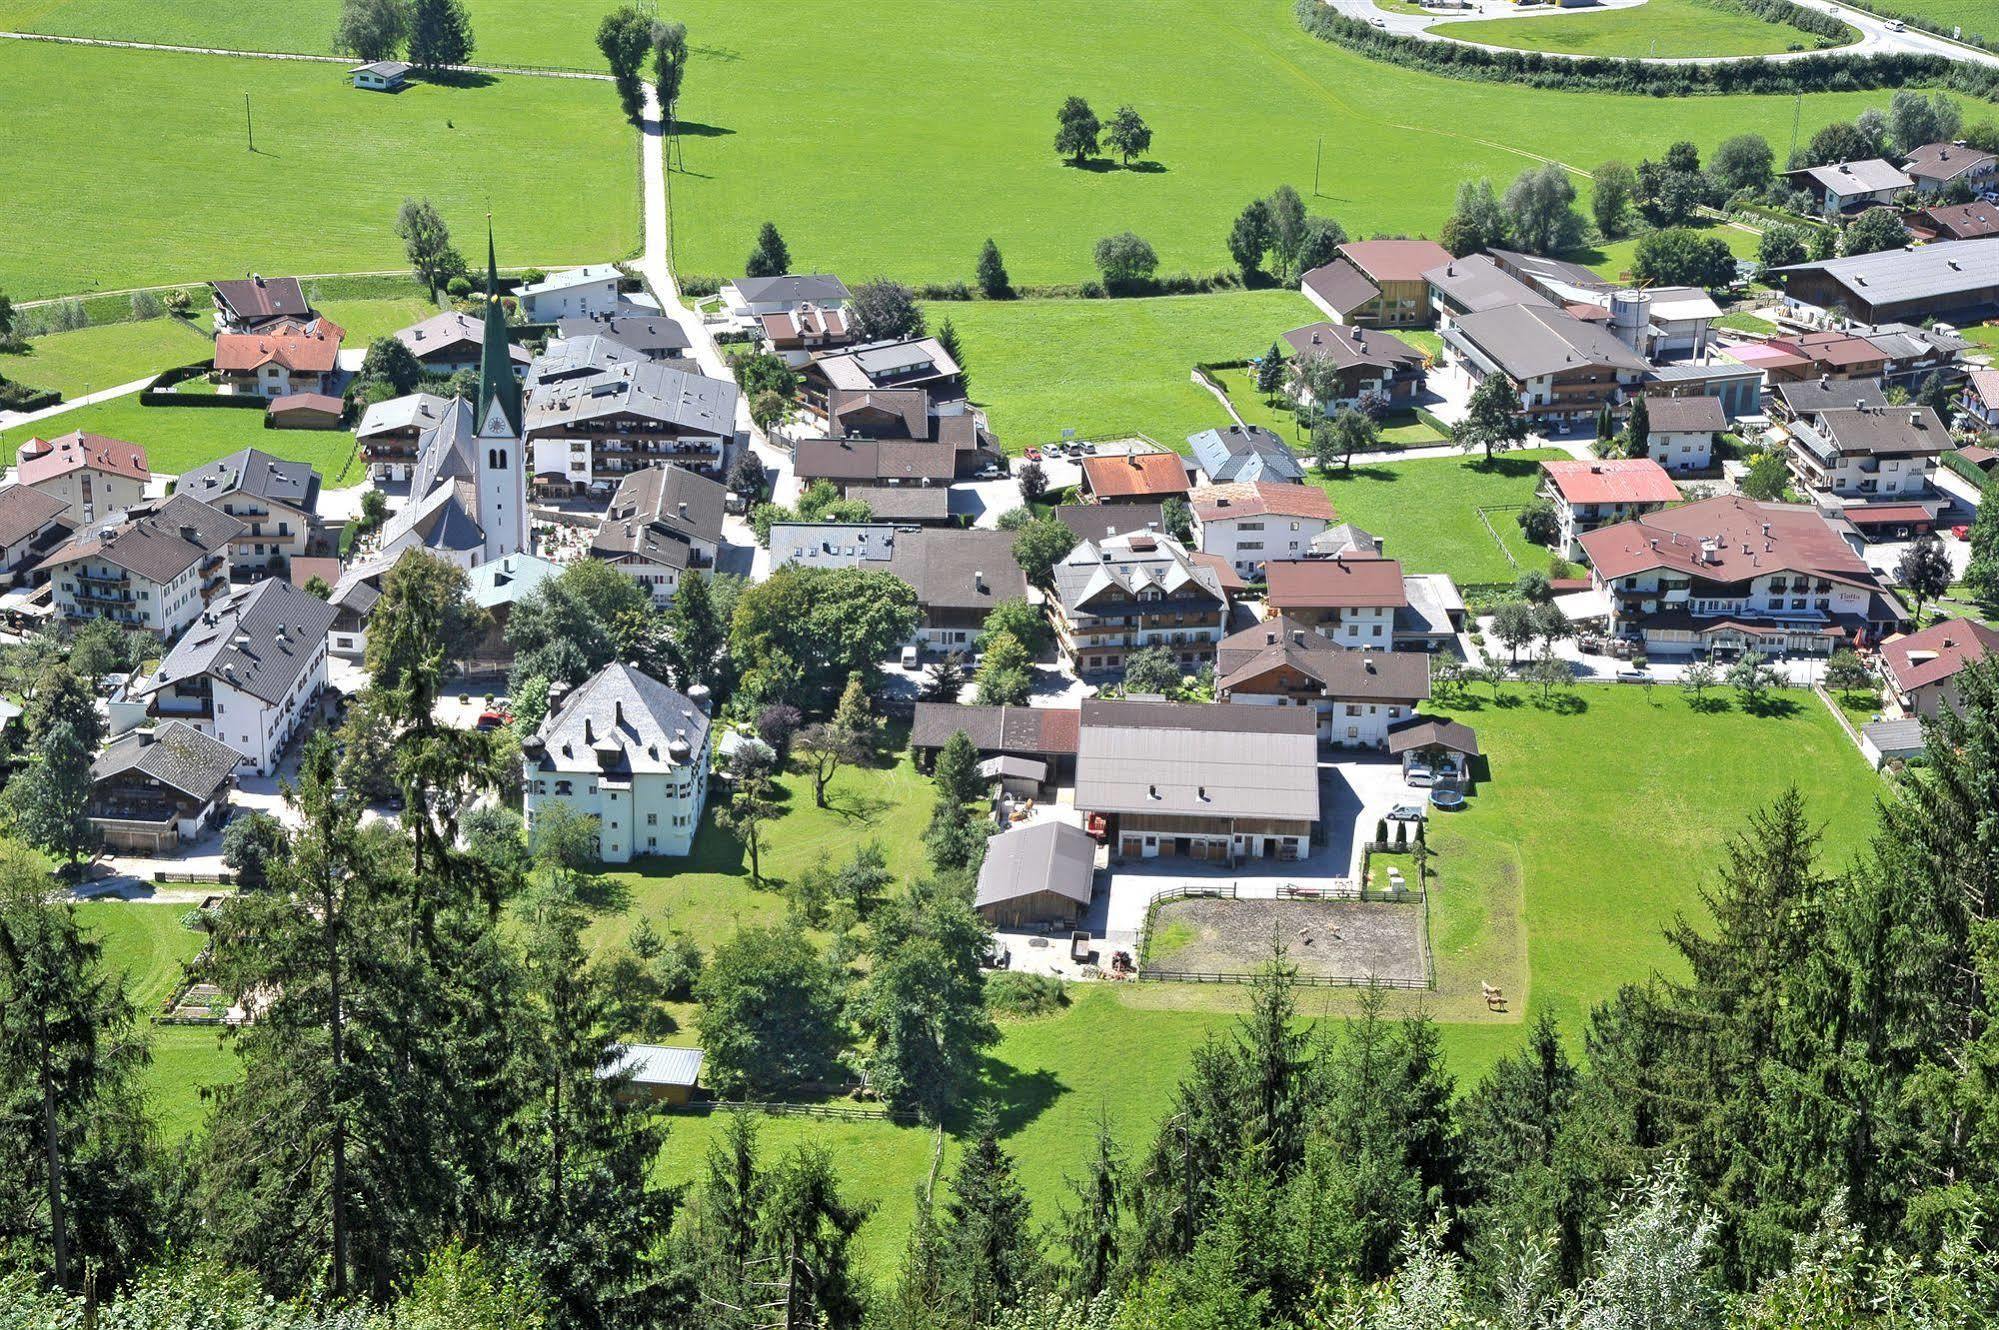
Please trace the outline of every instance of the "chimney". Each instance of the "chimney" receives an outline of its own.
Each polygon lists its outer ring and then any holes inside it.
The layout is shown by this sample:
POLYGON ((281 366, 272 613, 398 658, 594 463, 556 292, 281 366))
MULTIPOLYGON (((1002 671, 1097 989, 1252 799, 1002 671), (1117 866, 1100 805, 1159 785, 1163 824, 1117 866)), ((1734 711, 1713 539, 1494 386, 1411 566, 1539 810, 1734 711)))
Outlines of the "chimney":
POLYGON ((1134 469, 1142 469, 1141 464, 1138 459, 1138 455, 1134 453, 1127 453, 1126 457, 1128 465, 1134 469))
POLYGON ((1197 796, 1201 802, 1208 802, 1209 798, 1206 793, 1205 785, 1201 785, 1197 787, 1197 796))
POLYGON ((586 744, 591 744, 595 742, 594 737, 594 726, 591 718, 586 715, 584 718, 584 740, 586 744))
POLYGON ((1922 428, 1922 414, 1920 409, 1915 409, 1910 412, 1909 421, 1912 427, 1918 428, 1922 428))
POLYGON ((621 728, 624 726, 624 720, 622 712, 622 699, 614 699, 614 727, 621 728))
POLYGON ((974 574, 974 588, 978 593, 983 594, 987 591, 987 587, 982 570, 976 570, 974 574))
POLYGON ((1277 641, 1278 635, 1275 629, 1266 629, 1266 645, 1274 645, 1277 641))
POLYGON ((1148 796, 1156 800, 1160 798, 1157 785, 1153 784, 1148 786, 1148 796))

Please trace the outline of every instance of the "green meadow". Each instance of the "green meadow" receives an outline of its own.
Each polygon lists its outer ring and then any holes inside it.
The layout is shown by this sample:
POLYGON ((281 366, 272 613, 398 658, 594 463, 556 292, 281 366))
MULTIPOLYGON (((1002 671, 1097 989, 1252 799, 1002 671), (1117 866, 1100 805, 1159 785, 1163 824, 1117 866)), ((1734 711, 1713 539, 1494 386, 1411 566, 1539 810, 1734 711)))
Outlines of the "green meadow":
POLYGON ((1606 57, 1667 58, 1766 55, 1794 49, 1816 49, 1817 38, 1792 27, 1762 20, 1744 11, 1706 0, 1650 0, 1631 8, 1448 23, 1437 28, 1440 34, 1459 40, 1492 46, 1606 57))
POLYGON ((0 196, 7 199, 10 244, 0 247, 0 286, 17 300, 244 274, 371 271, 407 266, 393 218, 404 196, 428 196, 439 207, 466 253, 476 255, 489 209, 508 264, 550 266, 622 257, 640 243, 636 139, 604 85, 576 80, 502 77, 452 87, 419 85, 397 96, 361 93, 344 82, 339 66, 0 41, 0 121, 7 125, 8 152, 0 153, 0 196), (244 126, 247 95, 254 129, 254 152, 244 126))
POLYGON ((1546 571, 1549 551, 1529 545, 1510 509, 1530 503, 1541 481, 1540 461, 1568 456, 1559 450, 1543 449, 1502 454, 1488 465, 1481 455, 1371 464, 1357 458, 1355 466, 1312 478, 1327 492, 1339 517, 1383 539, 1385 552, 1411 572, 1447 572, 1462 584, 1510 583, 1524 570, 1546 571), (1490 530, 1480 516, 1480 508, 1489 509, 1490 530))
POLYGON ((342 480, 338 477, 355 447, 355 436, 347 430, 283 430, 263 428, 264 414, 257 410, 143 405, 136 394, 62 413, 33 425, 7 431, 5 438, 11 448, 35 433, 50 437, 81 429, 146 447, 150 467, 157 473, 178 474, 246 447, 255 447, 282 459, 307 462, 320 471, 326 489, 359 484, 364 470, 358 463, 342 480))

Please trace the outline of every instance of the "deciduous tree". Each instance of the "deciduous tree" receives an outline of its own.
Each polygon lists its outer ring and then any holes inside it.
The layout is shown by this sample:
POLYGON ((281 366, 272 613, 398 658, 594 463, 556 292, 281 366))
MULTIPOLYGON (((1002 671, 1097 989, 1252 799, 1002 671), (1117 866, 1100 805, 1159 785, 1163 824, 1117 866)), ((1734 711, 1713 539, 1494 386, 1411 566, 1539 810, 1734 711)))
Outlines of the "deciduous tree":
POLYGON ((1058 110, 1058 129, 1054 140, 1055 150, 1078 166, 1096 152, 1101 124, 1085 100, 1076 96, 1069 96, 1058 110))
POLYGON ((395 224, 396 233, 404 242, 406 257, 426 286, 435 291, 466 271, 465 261, 452 244, 448 228, 435 208, 427 198, 421 200, 405 198, 399 210, 395 224))
POLYGON ((1137 157, 1143 154, 1149 149, 1153 136, 1152 130, 1133 107, 1128 104, 1120 106, 1103 128, 1103 142, 1105 147, 1119 155, 1127 166, 1137 157))
POLYGON ((408 0, 344 0, 334 38, 334 49, 365 62, 375 62, 395 59, 409 33, 410 15, 408 0))
POLYGON ((1518 393, 1504 373, 1494 372, 1482 379, 1470 395, 1465 416, 1457 428, 1456 439, 1466 450, 1483 449, 1486 461, 1490 462, 1497 453, 1517 446, 1525 439, 1525 426, 1518 393))

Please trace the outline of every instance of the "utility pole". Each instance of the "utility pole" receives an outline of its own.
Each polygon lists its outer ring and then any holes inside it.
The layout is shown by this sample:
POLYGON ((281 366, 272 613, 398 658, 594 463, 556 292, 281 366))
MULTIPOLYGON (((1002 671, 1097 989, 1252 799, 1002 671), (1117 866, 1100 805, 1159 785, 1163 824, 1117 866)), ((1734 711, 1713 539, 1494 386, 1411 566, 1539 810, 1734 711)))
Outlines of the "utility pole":
POLYGON ((1789 155, 1786 163, 1787 167, 1794 164, 1797 159, 1798 141, 1801 125, 1802 103, 1802 92, 1794 97, 1794 122, 1789 155))
POLYGON ((251 116, 251 102, 250 95, 246 92, 244 96, 246 124, 246 135, 249 152, 255 153, 253 126, 251 116))
POLYGON ((1323 135, 1317 139, 1317 148, 1315 152, 1315 164, 1313 193, 1315 198, 1320 197, 1320 168, 1323 150, 1323 135))

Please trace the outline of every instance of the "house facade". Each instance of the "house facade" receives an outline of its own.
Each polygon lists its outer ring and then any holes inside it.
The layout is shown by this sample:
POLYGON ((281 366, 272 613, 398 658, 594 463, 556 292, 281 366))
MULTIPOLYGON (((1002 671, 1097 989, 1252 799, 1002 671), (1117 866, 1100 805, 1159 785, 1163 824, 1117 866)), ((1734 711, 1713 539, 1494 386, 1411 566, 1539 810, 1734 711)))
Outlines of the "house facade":
POLYGON ((33 571, 52 550, 64 542, 74 528, 63 500, 17 483, 0 490, 0 587, 32 582, 38 575, 33 571))
POLYGON ((247 529, 244 523, 190 497, 178 494, 164 501, 133 506, 121 519, 84 526, 46 557, 38 568, 53 585, 54 606, 67 618, 102 618, 172 638, 200 616, 209 603, 229 590, 231 541, 247 529))
POLYGON ((280 320, 253 332, 219 334, 215 340, 214 365, 223 392, 274 399, 299 393, 337 395, 340 377, 338 359, 345 333, 340 326, 323 317, 306 320, 280 320))
POLYGON ((713 571, 719 553, 727 492, 723 484, 676 465, 645 468, 626 477, 619 485, 592 541, 590 555, 626 573, 645 587, 656 605, 664 607, 672 602, 684 574, 691 570, 713 571))
POLYGON ((597 818, 600 860, 621 864, 639 856, 683 857, 691 853, 708 795, 710 767, 710 719, 704 707, 629 665, 613 662, 559 700, 534 734, 522 741, 524 816, 530 833, 542 812, 559 803, 579 815, 597 818))
POLYGON ((1267 561, 1274 558, 1301 559, 1310 556, 1313 541, 1338 519, 1326 493, 1316 485, 1242 482, 1194 489, 1189 497, 1197 549, 1226 562, 1244 579, 1259 580, 1267 561))
POLYGON ((531 370, 527 394, 525 435, 532 454, 535 485, 565 493, 609 493, 634 472, 669 463, 715 478, 725 473, 735 435, 738 392, 735 383, 712 379, 668 362, 628 359, 550 381, 531 370))
POLYGON ((1450 262, 1452 255, 1433 241, 1381 239, 1349 242, 1338 246, 1338 256, 1329 263, 1302 275, 1300 291, 1335 324, 1381 328, 1412 327, 1427 325, 1431 317, 1427 271, 1450 262))
POLYGON ((1715 439, 1729 427, 1726 412, 1720 398, 1704 395, 1650 396, 1645 398, 1649 427, 1646 438, 1646 456, 1669 472, 1681 474, 1709 469, 1713 464, 1715 439))
POLYGON ((145 450, 137 445, 99 435, 77 431, 52 439, 31 438, 17 450, 16 483, 61 501, 68 519, 78 525, 97 521, 142 502, 152 478, 145 450))
POLYGON ((1958 709, 1960 702, 1958 677, 1970 663, 1999 654, 1999 631, 1966 619, 1947 619, 1915 633, 1892 637, 1881 645, 1879 659, 1882 675, 1901 710, 1908 715, 1932 718, 1958 709))
POLYGON ((1892 206, 1900 193, 1914 188, 1916 182, 1907 174, 1884 159, 1875 158, 1803 168, 1783 173, 1787 179, 1810 195, 1823 215, 1830 218, 1858 212, 1874 206, 1892 206))
POLYGON ((1592 588, 1603 597, 1611 632, 1658 658, 1758 651, 1765 655, 1823 655, 1842 645, 1872 645, 1899 626, 1904 614, 1875 574, 1817 508, 1725 496, 1687 504, 1584 534, 1580 544, 1591 565, 1592 588))
POLYGON ((246 529, 231 541, 232 577, 288 576, 291 559, 308 555, 317 516, 322 477, 308 464, 283 460, 255 448, 242 450, 185 473, 177 480, 176 493, 196 498, 245 524, 246 529))
POLYGON ((554 324, 565 318, 616 314, 624 303, 619 291, 623 273, 614 264, 596 264, 549 274, 542 281, 520 286, 515 293, 524 321, 537 324, 554 324))
POLYGON ((1065 660, 1075 672, 1099 675, 1120 673, 1131 651, 1153 647, 1167 648, 1190 671, 1211 660, 1213 647, 1225 634, 1230 600, 1221 575, 1167 535, 1144 530, 1079 543, 1053 570, 1056 637, 1065 660))
POLYGON ((1400 563, 1394 559, 1359 557, 1342 554, 1330 559, 1271 560, 1265 567, 1270 612, 1292 619, 1342 647, 1388 650, 1394 645, 1397 616, 1409 603, 1400 563))
POLYGON ((355 433, 370 480, 377 484, 406 484, 412 479, 423 436, 438 427, 453 408, 451 400, 432 394, 421 392, 372 404, 366 410, 355 433))
POLYGON ((1301 622, 1280 615, 1225 638, 1216 652, 1216 693, 1218 700, 1243 704, 1306 707, 1315 712, 1319 742, 1339 748, 1385 749, 1390 729, 1413 717, 1419 704, 1430 696, 1430 657, 1424 653, 1342 648, 1301 622))
POLYGON ((1228 703, 1194 704, 1134 701, 1084 701, 1081 706, 1075 807, 1088 818, 1102 821, 1113 855, 1131 860, 1175 856, 1226 864, 1258 859, 1294 860, 1307 856, 1320 818, 1317 727, 1315 714, 1306 708, 1228 703))
POLYGON ((1871 539, 1907 539, 1933 525, 1944 502, 1932 483, 1940 457, 1955 446, 1947 429, 1931 409, 1919 405, 1824 409, 1785 425, 1788 461, 1799 488, 1824 510, 1838 513, 1871 539))
POLYGON ((1580 320, 1564 311, 1518 304, 1465 315, 1442 333, 1446 356, 1475 385, 1494 373, 1505 377, 1518 395, 1522 410, 1536 427, 1560 430, 1592 427, 1603 406, 1619 406, 1640 389, 1651 365, 1605 326, 1580 320))
POLYGON ((1314 380, 1335 385, 1321 402, 1314 394, 1304 373, 1294 374, 1291 387, 1295 399, 1303 407, 1315 407, 1327 415, 1369 403, 1383 410, 1404 409, 1424 386, 1426 355, 1390 333, 1323 322, 1286 332, 1284 338, 1300 371, 1310 364, 1318 368, 1314 380))
POLYGON ((1581 536, 1600 527, 1641 517, 1680 500, 1680 492, 1660 463, 1646 458, 1543 461, 1544 493, 1555 506, 1560 532, 1557 546, 1565 559, 1574 560, 1582 555, 1581 536))
POLYGON ((179 721, 230 746, 238 755, 238 769, 246 774, 267 775, 275 771, 287 748, 311 715, 328 679, 329 634, 338 612, 331 606, 279 579, 267 579, 218 600, 184 632, 155 671, 135 691, 147 703, 148 715, 159 721, 179 721))
POLYGON ((177 720, 133 731, 112 740, 92 762, 88 817, 107 848, 139 855, 166 856, 199 839, 224 819, 239 755, 227 745, 177 720))
POLYGON ((976 642, 993 607, 1005 600, 1027 598, 1028 583, 1013 554, 1014 535, 1006 531, 939 529, 928 528, 901 532, 890 546, 886 570, 908 583, 916 592, 919 618, 913 641, 931 652, 969 651, 976 642))

